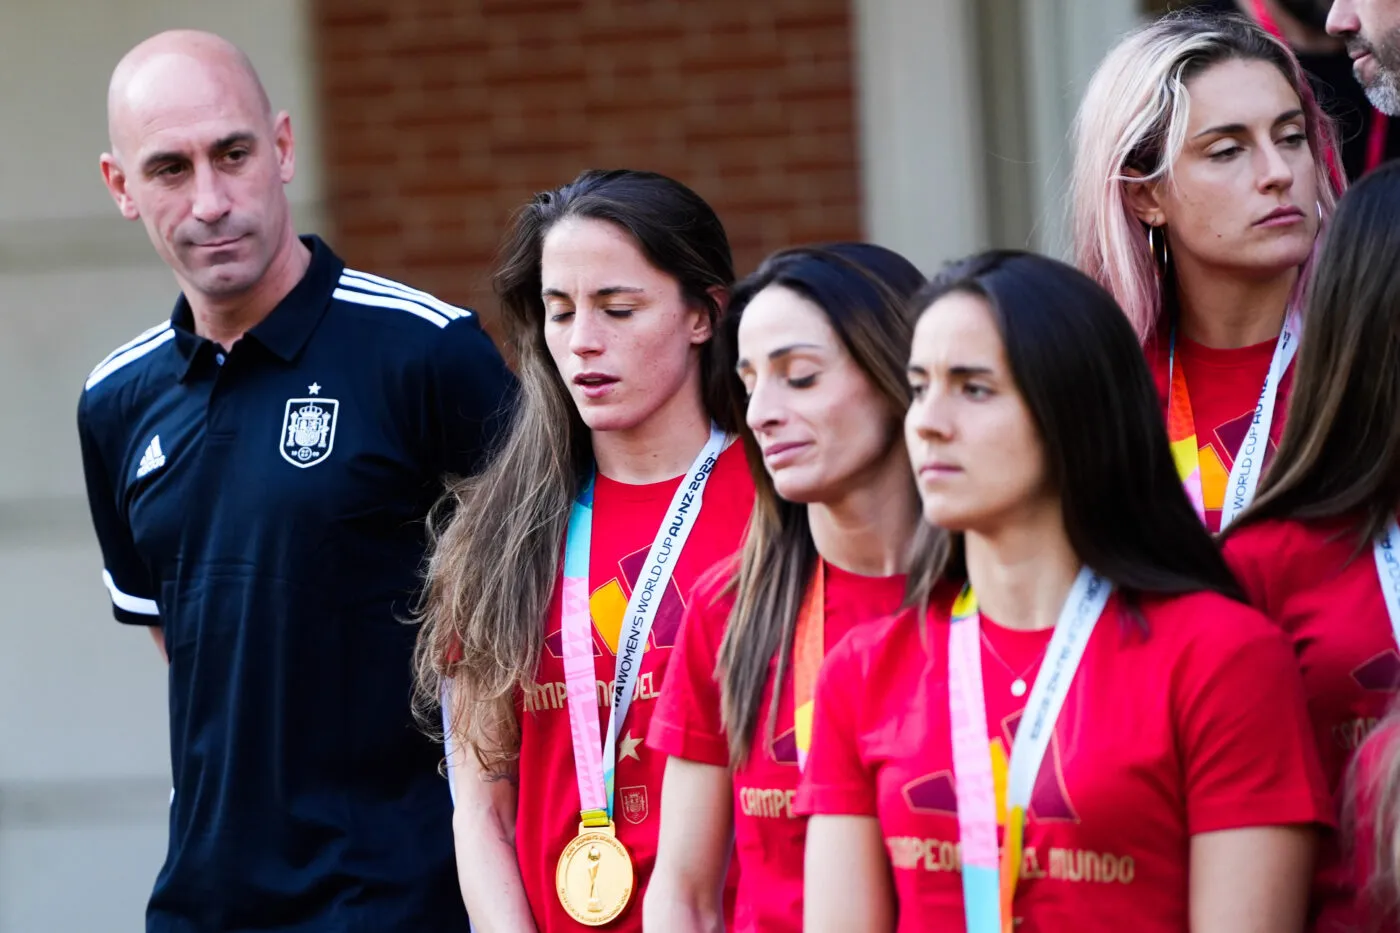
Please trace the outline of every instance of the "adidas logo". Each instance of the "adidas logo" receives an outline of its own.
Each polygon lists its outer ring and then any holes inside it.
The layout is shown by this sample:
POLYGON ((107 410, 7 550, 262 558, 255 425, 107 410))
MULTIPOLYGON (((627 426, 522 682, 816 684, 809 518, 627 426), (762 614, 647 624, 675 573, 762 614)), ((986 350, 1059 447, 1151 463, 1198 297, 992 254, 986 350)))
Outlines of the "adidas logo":
POLYGON ((164 466, 166 462, 166 458, 161 448, 159 434, 152 438, 141 459, 136 475, 138 479, 143 478, 151 472, 164 466))

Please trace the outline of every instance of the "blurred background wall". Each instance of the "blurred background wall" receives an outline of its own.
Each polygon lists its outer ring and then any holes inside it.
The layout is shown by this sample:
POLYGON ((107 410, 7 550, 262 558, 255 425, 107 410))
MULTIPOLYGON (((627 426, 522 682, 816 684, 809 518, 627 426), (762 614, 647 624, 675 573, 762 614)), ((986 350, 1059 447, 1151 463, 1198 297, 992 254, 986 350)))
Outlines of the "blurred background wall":
POLYGON ((589 166, 649 168, 682 178, 715 206, 729 231, 741 274, 774 249, 796 243, 867 236, 903 251, 926 268, 986 244, 1060 247, 1063 138, 1079 91, 1102 52, 1137 16, 1136 0, 546 0, 310 0, 311 34, 318 52, 328 208, 340 248, 358 263, 490 311, 489 262, 511 210, 532 192, 556 185, 589 166))
POLYGON ((83 378, 107 351, 168 315, 175 287, 138 226, 121 221, 101 185, 96 159, 105 146, 105 85, 123 51, 160 28, 191 26, 219 31, 249 51, 276 105, 292 112, 299 145, 298 177, 290 190, 302 229, 322 232, 355 266, 405 280, 495 317, 489 290, 489 259, 511 208, 592 166, 648 168, 679 176, 715 205, 730 231, 741 275, 770 250, 793 243, 863 236, 902 250, 929 272, 948 259, 991 244, 1063 251, 1064 137, 1079 93, 1102 51, 1139 16, 1137 0, 248 0, 236 4, 206 0, 0 0, 0 428, 6 441, 0 460, 0 933, 99 933, 141 930, 144 901, 164 853, 168 779, 164 667, 145 635, 112 622, 86 513, 72 418, 83 378))

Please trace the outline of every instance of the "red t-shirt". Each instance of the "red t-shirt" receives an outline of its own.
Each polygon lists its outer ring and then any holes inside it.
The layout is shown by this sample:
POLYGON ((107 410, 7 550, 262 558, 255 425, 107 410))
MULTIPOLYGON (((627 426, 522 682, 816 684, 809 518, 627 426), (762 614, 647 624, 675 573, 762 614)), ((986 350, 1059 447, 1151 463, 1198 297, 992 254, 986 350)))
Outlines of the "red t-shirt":
MULTIPOLYGON (((1253 610, 1212 593, 1173 598, 1144 597, 1139 622, 1114 595, 1091 639, 1063 706, 1030 802, 1022 873, 1015 904, 1019 932, 1185 933, 1188 929, 1189 838, 1194 834, 1243 827, 1330 821, 1331 810, 1309 732, 1298 673, 1279 632, 1253 610)), ((813 748, 797 799, 799 813, 877 816, 892 866, 901 932, 965 930, 952 759, 947 661, 947 604, 928 621, 927 649, 910 614, 858 628, 829 655, 819 680, 813 748)), ((1010 693, 1017 673, 1031 683, 1052 633, 1006 630, 984 619, 983 672, 990 740, 1008 757, 1026 698, 1010 693)))
MULTIPOLYGON (((1179 335, 1177 341, 1177 364, 1184 368, 1196 431, 1207 526, 1212 533, 1218 531, 1230 470, 1252 422, 1278 339, 1237 349, 1212 349, 1179 335)), ((1169 334, 1163 330, 1145 349, 1165 412, 1169 391, 1169 334)), ((1290 365, 1279 388, 1263 465, 1268 465, 1283 431, 1294 368, 1290 365)))
MULTIPOLYGON (((679 559, 651 630, 630 712, 620 727, 613 813, 618 836, 631 853, 637 880, 628 908, 606 928, 611 931, 641 931, 643 896, 656 854, 661 784, 666 756, 648 750, 643 741, 672 647, 677 642, 687 594, 701 572, 738 549, 752 508, 754 492, 741 444, 733 444, 720 456, 705 490, 701 513, 679 559)), ((548 635, 537 678, 537 686, 516 701, 521 731, 516 842, 521 873, 537 928, 543 933, 589 929, 570 919, 555 894, 556 860, 578 830, 580 804, 573 751, 561 642, 561 615, 557 596, 548 618, 548 635)), ((642 486, 623 484, 598 476, 595 489, 590 562, 590 584, 601 729, 606 732, 615 670, 615 646, 629 595, 681 478, 642 486)))
MULTIPOLYGON (((1386 711, 1400 686, 1400 659, 1369 541, 1360 541, 1348 521, 1311 522, 1273 521, 1247 527, 1227 538, 1224 555, 1254 606, 1275 621, 1290 639, 1302 676, 1323 771, 1340 810, 1344 779, 1353 754, 1386 711)), ((1320 917, 1313 928, 1321 933, 1350 928, 1350 909, 1354 899, 1353 872, 1346 862, 1342 840, 1332 839, 1323 852, 1313 894, 1314 909, 1320 917)))
MULTIPOLYGON (((792 805, 800 776, 794 732, 794 704, 792 672, 789 664, 770 744, 764 741, 777 666, 776 657, 770 664, 753 751, 745 764, 733 772, 735 829, 740 877, 734 920, 735 931, 801 932, 803 863, 806 821, 795 814, 792 805)), ((733 593, 720 595, 731 576, 733 562, 708 574, 692 595, 680 641, 648 732, 648 743, 659 752, 726 768, 730 763, 726 736, 721 721, 720 687, 713 673, 733 602, 733 593)), ((855 625, 895 613, 904 597, 905 577, 861 577, 828 564, 826 570, 824 641, 829 650, 855 625)))

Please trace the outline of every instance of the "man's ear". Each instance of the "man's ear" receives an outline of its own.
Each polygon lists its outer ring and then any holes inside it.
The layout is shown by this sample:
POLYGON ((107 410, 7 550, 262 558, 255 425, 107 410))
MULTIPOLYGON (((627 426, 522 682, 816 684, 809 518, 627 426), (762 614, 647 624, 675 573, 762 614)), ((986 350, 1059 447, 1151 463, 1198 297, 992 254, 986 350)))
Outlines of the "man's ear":
POLYGON ((1124 198, 1129 208, 1140 221, 1151 227, 1161 227, 1166 221, 1164 212, 1161 205, 1160 188, 1162 180, 1147 180, 1136 170, 1128 169, 1123 172, 1132 180, 1123 182, 1124 198))
POLYGON ((124 218, 131 220, 139 219, 140 213, 128 190, 126 175, 113 153, 103 153, 100 158, 100 168, 105 185, 124 218))
POLYGON ((273 136, 278 158, 280 178, 284 184, 290 183, 295 175, 295 140, 289 114, 285 111, 280 111, 275 118, 273 136))

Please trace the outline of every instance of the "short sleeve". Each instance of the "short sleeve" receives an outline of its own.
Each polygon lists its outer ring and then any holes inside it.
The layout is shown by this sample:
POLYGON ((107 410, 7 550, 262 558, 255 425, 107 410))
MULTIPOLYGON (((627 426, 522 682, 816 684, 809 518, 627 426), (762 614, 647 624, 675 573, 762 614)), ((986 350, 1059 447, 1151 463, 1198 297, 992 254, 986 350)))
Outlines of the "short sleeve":
POLYGON ((1313 823, 1335 825, 1335 817, 1321 770, 1307 713, 1300 676, 1283 636, 1255 616, 1243 632, 1222 627, 1219 645, 1196 645, 1178 682, 1178 740, 1183 753, 1188 827, 1191 834, 1248 827, 1313 823))
POLYGON ((828 654, 819 673, 815 703, 812 745, 795 800, 795 808, 801 815, 877 815, 877 793, 875 775, 862 760, 859 742, 860 701, 866 684, 865 666, 855 640, 849 634, 828 654))
POLYGON ((727 767, 730 763, 727 740, 721 717, 721 694, 715 671, 719 649, 727 624, 731 600, 721 595, 732 573, 733 561, 727 559, 704 573, 693 590, 683 618, 678 639, 668 663, 663 689, 651 717, 647 738, 648 746, 665 754, 710 765, 727 767))
POLYGON ((104 563, 102 579, 110 594, 115 618, 122 623, 152 626, 161 625, 155 590, 148 568, 137 552, 129 525, 119 506, 119 488, 107 468, 91 422, 92 417, 85 394, 78 411, 78 429, 88 502, 104 563))
POLYGON ((517 382, 474 313, 454 321, 442 330, 433 355, 432 382, 429 393, 430 417, 435 421, 438 446, 435 468, 439 474, 469 475, 479 470, 509 422, 517 392, 517 382))

